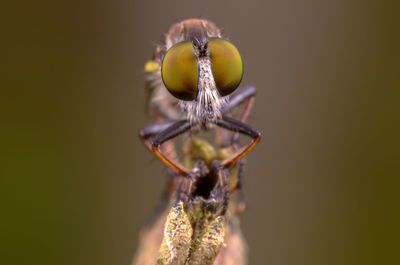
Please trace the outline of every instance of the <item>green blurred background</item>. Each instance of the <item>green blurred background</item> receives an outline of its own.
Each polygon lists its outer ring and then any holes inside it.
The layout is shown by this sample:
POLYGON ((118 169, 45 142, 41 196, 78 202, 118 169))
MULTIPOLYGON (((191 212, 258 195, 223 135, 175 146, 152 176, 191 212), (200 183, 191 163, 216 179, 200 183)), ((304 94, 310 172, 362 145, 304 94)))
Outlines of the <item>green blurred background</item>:
POLYGON ((75 1, 15 2, 2 9, 2 51, 0 112, 1 158, 0 265, 32 264, 81 265, 128 265, 134 256, 140 228, 157 205, 165 180, 165 169, 137 138, 138 130, 151 122, 145 111, 143 65, 151 56, 156 43, 162 43, 164 34, 173 23, 189 17, 207 18, 222 27, 241 52, 246 67, 242 85, 255 85, 258 91, 255 107, 249 123, 264 134, 260 145, 249 154, 245 177, 245 187, 248 197, 248 210, 241 216, 243 230, 250 247, 250 264, 400 264, 399 201, 399 103, 400 73, 398 5, 382 1, 189 1, 75 1))

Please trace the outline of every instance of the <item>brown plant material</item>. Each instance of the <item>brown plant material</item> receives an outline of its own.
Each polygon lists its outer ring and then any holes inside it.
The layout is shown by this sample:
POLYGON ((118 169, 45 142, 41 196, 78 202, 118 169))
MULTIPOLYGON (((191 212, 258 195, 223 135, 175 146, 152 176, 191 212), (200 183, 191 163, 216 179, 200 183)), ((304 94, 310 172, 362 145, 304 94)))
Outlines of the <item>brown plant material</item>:
MULTIPOLYGON (((233 188, 237 185, 238 169, 234 166, 229 169, 229 180, 228 187, 225 187, 218 182, 211 188, 209 195, 194 195, 194 191, 200 183, 194 182, 188 186, 189 197, 178 196, 180 190, 176 189, 164 199, 169 200, 168 207, 156 214, 157 218, 145 227, 140 238, 140 245, 133 265, 156 264, 173 265, 246 265, 247 247, 240 230, 240 223, 237 214, 242 211, 240 206, 242 202, 233 188), (226 212, 222 210, 225 204, 224 188, 232 189, 230 193, 228 207, 226 212)), ((204 181, 217 176, 208 169, 213 160, 222 160, 234 151, 229 148, 222 148, 216 152, 213 146, 203 140, 196 138, 190 138, 184 143, 185 167, 192 168, 192 172, 196 172, 197 181, 204 181)), ((189 181, 187 178, 179 177, 182 183, 189 181)))

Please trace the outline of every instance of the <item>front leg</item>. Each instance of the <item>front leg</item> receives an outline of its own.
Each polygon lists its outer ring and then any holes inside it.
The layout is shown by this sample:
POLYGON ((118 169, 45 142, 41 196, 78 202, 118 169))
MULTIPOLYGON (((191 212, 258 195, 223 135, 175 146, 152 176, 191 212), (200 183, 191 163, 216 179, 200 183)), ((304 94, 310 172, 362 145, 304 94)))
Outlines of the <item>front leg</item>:
MULTIPOLYGON (((224 116, 232 112, 232 110, 238 108, 240 104, 244 104, 244 107, 240 115, 239 121, 246 122, 247 119, 251 111, 255 97, 256 91, 254 87, 246 87, 245 89, 241 90, 230 97, 228 103, 221 111, 224 116)), ((217 142, 218 146, 227 147, 225 146, 231 145, 235 152, 237 151, 237 147, 236 143, 239 135, 236 133, 231 134, 225 130, 220 129, 217 135, 217 142)))
POLYGON ((180 165, 176 162, 174 162, 161 152, 160 147, 163 143, 185 132, 191 128, 189 121, 185 120, 180 121, 169 121, 161 123, 157 123, 149 126, 141 130, 139 134, 142 140, 150 150, 154 153, 169 167, 176 171, 183 176, 188 176, 188 171, 184 167, 180 165), (152 138, 150 137, 155 136, 152 138))
MULTIPOLYGON (((239 119, 240 122, 245 123, 249 116, 253 107, 255 99, 256 91, 255 87, 247 87, 231 97, 229 102, 227 106, 223 109, 223 113, 227 113, 241 104, 244 103, 244 106, 241 112, 239 119)), ((239 209, 244 211, 246 201, 245 194, 243 190, 243 181, 242 174, 244 166, 243 160, 241 159, 237 161, 238 179, 237 186, 233 189, 238 191, 239 195, 239 209)), ((230 143, 226 142, 229 141, 227 132, 221 132, 222 137, 224 145, 230 144, 234 152, 237 152, 239 148, 238 147, 237 142, 239 138, 239 132, 234 132, 230 138, 230 143)))
POLYGON ((239 159, 243 157, 257 145, 261 138, 261 133, 253 128, 246 124, 229 117, 224 116, 220 119, 216 120, 216 125, 229 130, 235 132, 241 133, 249 136, 252 138, 252 142, 247 146, 226 159, 222 163, 222 165, 228 167, 236 163, 239 159))
POLYGON ((255 87, 247 87, 234 95, 229 99, 229 103, 223 108, 222 112, 223 114, 227 114, 229 112, 234 108, 250 98, 255 97, 256 91, 255 87))

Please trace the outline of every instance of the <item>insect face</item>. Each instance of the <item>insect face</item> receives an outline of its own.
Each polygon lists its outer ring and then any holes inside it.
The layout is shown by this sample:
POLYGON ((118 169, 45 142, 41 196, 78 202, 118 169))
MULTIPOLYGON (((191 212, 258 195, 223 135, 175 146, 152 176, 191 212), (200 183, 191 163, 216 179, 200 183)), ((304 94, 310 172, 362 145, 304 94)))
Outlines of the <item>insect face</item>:
POLYGON ((243 73, 243 66, 240 54, 235 46, 228 41, 221 38, 219 34, 212 34, 208 32, 202 23, 186 22, 190 25, 183 24, 181 31, 183 35, 178 35, 177 39, 182 40, 172 45, 169 48, 164 57, 161 66, 161 74, 163 82, 168 91, 175 97, 180 100, 180 104, 186 113, 191 123, 200 123, 204 124, 221 117, 221 109, 227 104, 227 100, 226 96, 232 93, 239 85, 241 81, 243 73), (190 35, 185 36, 185 31, 192 31, 190 35))

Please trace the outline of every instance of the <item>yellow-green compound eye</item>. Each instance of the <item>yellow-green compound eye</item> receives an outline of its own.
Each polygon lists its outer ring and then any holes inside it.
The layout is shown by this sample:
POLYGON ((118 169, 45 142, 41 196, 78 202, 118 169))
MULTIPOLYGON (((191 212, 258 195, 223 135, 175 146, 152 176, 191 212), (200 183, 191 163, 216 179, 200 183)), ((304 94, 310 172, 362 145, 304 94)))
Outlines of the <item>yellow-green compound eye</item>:
POLYGON ((198 91, 198 70, 196 58, 193 47, 191 42, 184 41, 176 44, 168 50, 162 62, 161 71, 162 77, 164 84, 170 93, 175 97, 182 100, 191 100, 195 99, 198 91))
POLYGON ((212 68, 214 79, 216 83, 217 88, 221 96, 225 96, 233 92, 239 85, 242 79, 243 73, 243 65, 241 57, 239 52, 235 46, 231 43, 223 39, 215 38, 209 40, 209 45, 212 68))

